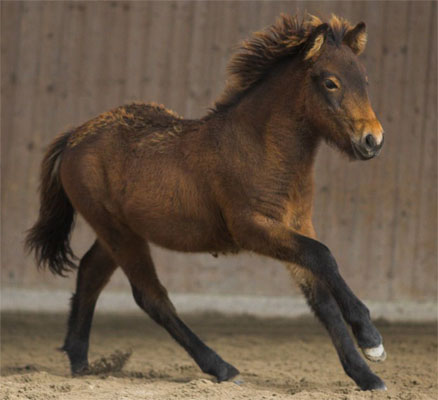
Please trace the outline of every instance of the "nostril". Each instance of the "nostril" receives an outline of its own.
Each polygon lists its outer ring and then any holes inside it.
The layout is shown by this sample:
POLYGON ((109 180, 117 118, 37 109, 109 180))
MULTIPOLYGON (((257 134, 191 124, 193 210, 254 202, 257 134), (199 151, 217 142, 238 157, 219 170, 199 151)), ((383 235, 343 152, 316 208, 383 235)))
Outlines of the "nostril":
POLYGON ((368 149, 374 149, 377 145, 377 143, 373 135, 372 134, 368 134, 365 138, 365 142, 368 149))

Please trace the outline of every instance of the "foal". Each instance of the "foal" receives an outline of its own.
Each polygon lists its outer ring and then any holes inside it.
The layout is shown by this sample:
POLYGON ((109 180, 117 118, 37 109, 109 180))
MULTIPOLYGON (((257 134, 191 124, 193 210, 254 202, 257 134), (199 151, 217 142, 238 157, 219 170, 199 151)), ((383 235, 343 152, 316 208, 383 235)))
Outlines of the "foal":
POLYGON ((313 16, 300 23, 297 18, 283 15, 267 30, 255 33, 230 60, 228 85, 212 111, 201 120, 185 120, 156 104, 130 104, 107 112, 60 136, 52 143, 42 163, 40 212, 38 220, 27 236, 27 247, 34 251, 39 265, 47 265, 52 272, 62 275, 74 266, 69 242, 75 211, 79 212, 95 231, 97 239, 79 263, 76 292, 73 296, 64 349, 69 357, 73 374, 87 373, 87 357, 91 324, 96 301, 115 269, 120 266, 130 281, 135 301, 185 349, 203 371, 222 381, 233 378, 239 372, 201 341, 179 318, 155 271, 148 242, 176 251, 221 253, 251 251, 285 261, 316 315, 327 329, 346 373, 364 390, 385 389, 383 381, 373 373, 357 351, 346 326, 350 325, 359 346, 371 361, 382 361, 385 357, 381 336, 371 321, 368 309, 352 292, 341 276, 335 260, 326 246, 316 240, 311 218, 313 197, 313 164, 318 147, 322 139, 336 146, 351 159, 368 160, 378 155, 383 143, 383 131, 369 103, 365 70, 357 59, 367 43, 364 22, 352 27, 348 22, 335 16, 327 24, 313 16))

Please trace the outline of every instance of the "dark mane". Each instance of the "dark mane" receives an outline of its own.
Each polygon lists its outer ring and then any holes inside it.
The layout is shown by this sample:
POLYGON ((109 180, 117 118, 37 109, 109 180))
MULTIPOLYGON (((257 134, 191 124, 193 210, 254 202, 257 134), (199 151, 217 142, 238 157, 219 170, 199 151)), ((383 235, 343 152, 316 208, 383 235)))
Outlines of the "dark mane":
MULTIPOLYGON (((243 42, 228 64, 228 77, 225 90, 216 102, 213 110, 220 111, 235 103, 242 94, 262 79, 271 68, 281 60, 288 56, 296 55, 302 50, 313 31, 324 22, 319 18, 308 14, 304 19, 300 20, 297 15, 293 16, 282 14, 273 25, 261 31, 253 33, 251 37, 243 42)), ((346 33, 354 27, 345 19, 332 15, 328 24, 330 28, 329 35, 329 40, 335 44, 340 45, 346 33)))

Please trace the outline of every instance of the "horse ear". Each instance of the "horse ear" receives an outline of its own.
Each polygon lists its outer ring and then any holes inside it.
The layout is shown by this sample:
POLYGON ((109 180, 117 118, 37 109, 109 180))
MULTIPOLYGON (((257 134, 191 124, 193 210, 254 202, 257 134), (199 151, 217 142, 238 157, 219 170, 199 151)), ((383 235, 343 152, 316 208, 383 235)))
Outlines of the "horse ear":
POLYGON ((349 46, 356 55, 361 54, 364 50, 366 46, 367 41, 367 37, 366 26, 364 22, 359 22, 354 28, 347 32, 344 37, 343 42, 349 46))
POLYGON ((310 36, 306 42, 305 51, 305 55, 304 59, 306 60, 311 59, 316 57, 320 51, 323 45, 326 38, 329 27, 328 23, 325 23, 318 26, 310 36))

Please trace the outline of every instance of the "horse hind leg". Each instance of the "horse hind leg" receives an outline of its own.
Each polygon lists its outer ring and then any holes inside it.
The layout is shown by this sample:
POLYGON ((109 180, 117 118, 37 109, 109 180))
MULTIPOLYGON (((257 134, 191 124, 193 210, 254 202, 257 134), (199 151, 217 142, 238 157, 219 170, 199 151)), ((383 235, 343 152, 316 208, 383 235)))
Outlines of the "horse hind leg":
POLYGON ((190 330, 178 316, 173 305, 168 297, 167 292, 158 279, 148 245, 142 238, 129 240, 130 245, 124 247, 123 251, 119 252, 121 266, 130 281, 134 298, 139 307, 143 309, 153 320, 166 329, 176 342, 180 344, 194 360, 204 373, 215 376, 219 382, 231 379, 239 373, 237 369, 226 362, 190 330))
POLYGON ((76 290, 71 300, 71 309, 68 321, 68 331, 62 348, 68 355, 70 362, 71 370, 73 375, 83 374, 88 372, 88 355, 89 339, 92 320, 96 303, 99 295, 109 280, 117 265, 110 255, 97 240, 82 258, 79 267, 77 277, 76 290))

